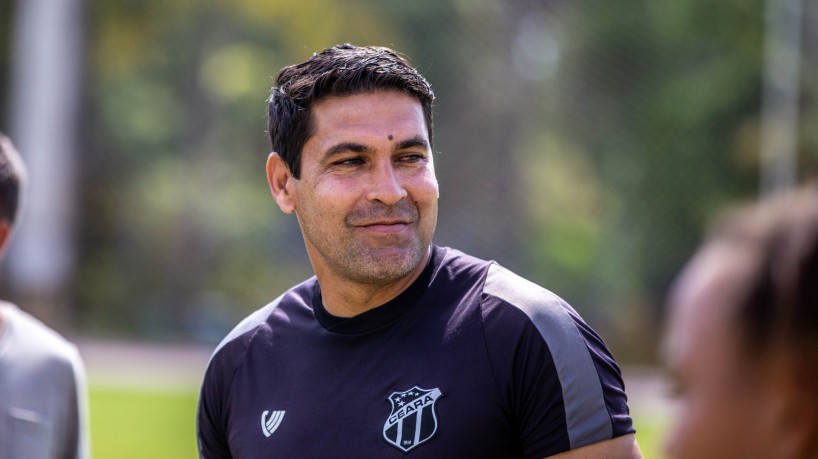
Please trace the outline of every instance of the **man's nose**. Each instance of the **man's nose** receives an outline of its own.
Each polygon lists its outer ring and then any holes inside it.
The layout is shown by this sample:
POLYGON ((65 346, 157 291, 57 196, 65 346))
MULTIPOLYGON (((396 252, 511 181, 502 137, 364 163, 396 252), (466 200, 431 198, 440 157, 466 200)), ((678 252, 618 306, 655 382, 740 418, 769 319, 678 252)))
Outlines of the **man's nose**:
POLYGON ((408 194, 402 183, 398 172, 390 162, 385 162, 385 164, 380 164, 374 168, 371 178, 370 190, 367 194, 367 199, 371 201, 379 201, 387 205, 395 205, 408 194))

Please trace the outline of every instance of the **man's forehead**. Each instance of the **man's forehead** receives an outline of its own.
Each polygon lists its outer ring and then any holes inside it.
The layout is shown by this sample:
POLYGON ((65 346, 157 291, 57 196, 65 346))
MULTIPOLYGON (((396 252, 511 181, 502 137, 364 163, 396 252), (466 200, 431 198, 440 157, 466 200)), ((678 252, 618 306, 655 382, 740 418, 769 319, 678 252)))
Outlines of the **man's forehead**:
POLYGON ((428 144, 428 133, 422 108, 420 104, 413 96, 395 91, 380 91, 372 93, 364 93, 347 96, 326 98, 315 104, 312 109, 313 132, 311 137, 323 137, 329 135, 336 137, 352 137, 362 134, 379 134, 390 140, 403 141, 413 138, 422 137, 428 144))
POLYGON ((314 102, 310 108, 314 111, 328 112, 331 111, 348 111, 353 109, 358 106, 366 105, 380 102, 386 104, 386 100, 394 103, 399 100, 411 105, 416 109, 422 113, 422 105, 419 99, 411 94, 396 90, 381 89, 372 91, 360 92, 350 94, 326 96, 314 102))

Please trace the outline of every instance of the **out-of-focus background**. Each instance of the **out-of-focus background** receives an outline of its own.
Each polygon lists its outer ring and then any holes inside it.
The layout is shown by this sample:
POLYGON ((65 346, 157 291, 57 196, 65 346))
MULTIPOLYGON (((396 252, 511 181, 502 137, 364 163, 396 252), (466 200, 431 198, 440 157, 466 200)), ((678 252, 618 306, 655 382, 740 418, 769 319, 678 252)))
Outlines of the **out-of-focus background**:
POLYGON ((28 164, 31 181, 22 218, 0 277, 0 297, 13 301, 78 343, 90 371, 93 450, 98 457, 196 457, 192 418, 198 384, 210 350, 237 321, 311 273, 295 218, 279 212, 268 192, 263 165, 270 148, 265 133, 265 99, 277 70, 339 42, 386 45, 406 54, 436 91, 436 167, 442 191, 437 242, 497 261, 563 296, 601 333, 624 368, 645 457, 662 457, 657 448, 668 420, 658 355, 668 286, 699 241, 707 224, 723 208, 800 182, 818 172, 818 3, 799 0, 621 0, 614 2, 579 0, 316 0, 305 2, 278 0, 3 0, 0 4, 0 130, 9 134, 28 164))

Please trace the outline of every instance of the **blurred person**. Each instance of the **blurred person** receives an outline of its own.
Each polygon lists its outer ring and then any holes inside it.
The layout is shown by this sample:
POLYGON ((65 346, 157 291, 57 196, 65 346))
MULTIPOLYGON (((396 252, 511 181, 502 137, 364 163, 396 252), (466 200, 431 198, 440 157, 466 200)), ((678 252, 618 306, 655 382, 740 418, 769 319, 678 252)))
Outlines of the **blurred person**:
MULTIPOLYGON (((13 304, 0 301, 0 425, 0 459, 69 459, 90 457, 88 441, 86 392, 84 367, 76 347, 54 331, 13 304)), ((11 141, 0 132, 0 258, 4 254, 9 243, 26 179, 25 166, 11 141)))
POLYGON ((732 213, 717 225, 707 241, 682 271, 670 295, 671 317, 666 347, 668 365, 676 381, 680 398, 680 412, 666 442, 667 451, 671 458, 818 458, 818 184, 813 184, 732 213))
POLYGON ((280 71, 270 97, 268 126, 273 150, 266 163, 270 189, 282 212, 296 214, 315 276, 299 284, 241 322, 214 350, 204 378, 196 421, 201 458, 322 457, 501 457, 640 458, 619 368, 599 336, 561 298, 499 266, 432 243, 437 219, 438 186, 433 164, 432 91, 428 82, 402 57, 388 48, 339 45, 280 71))

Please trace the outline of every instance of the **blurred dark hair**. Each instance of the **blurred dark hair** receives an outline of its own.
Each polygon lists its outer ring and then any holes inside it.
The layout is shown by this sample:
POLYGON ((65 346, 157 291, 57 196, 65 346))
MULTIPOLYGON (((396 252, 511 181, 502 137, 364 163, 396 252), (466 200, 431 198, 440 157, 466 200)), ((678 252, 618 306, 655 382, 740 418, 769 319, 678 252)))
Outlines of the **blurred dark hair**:
POLYGON ((744 208, 728 216, 715 228, 711 238, 712 243, 725 243, 737 250, 748 251, 754 261, 749 278, 743 285, 736 317, 742 347, 750 357, 759 357, 782 351, 794 358, 802 376, 810 378, 813 385, 818 374, 818 183, 813 183, 797 190, 774 197, 756 205, 744 208))
POLYGON ((280 155, 296 179, 300 178, 300 161, 302 148, 315 129, 311 111, 312 105, 323 98, 333 96, 345 96, 382 90, 394 90, 407 93, 417 98, 423 109, 430 145, 433 141, 432 106, 434 95, 430 85, 409 63, 406 59, 394 51, 384 47, 360 47, 349 44, 341 44, 315 54, 305 62, 283 68, 279 73, 268 100, 268 129, 273 151, 280 155))
POLYGON ((26 180, 26 170, 23 162, 16 149, 10 139, 0 132, 0 219, 5 220, 12 224, 15 222, 20 204, 21 198, 21 192, 26 180))

